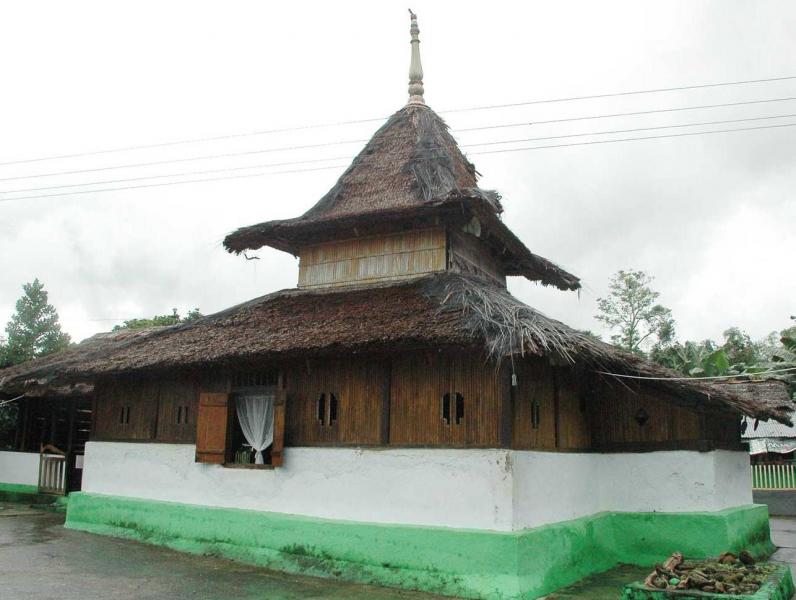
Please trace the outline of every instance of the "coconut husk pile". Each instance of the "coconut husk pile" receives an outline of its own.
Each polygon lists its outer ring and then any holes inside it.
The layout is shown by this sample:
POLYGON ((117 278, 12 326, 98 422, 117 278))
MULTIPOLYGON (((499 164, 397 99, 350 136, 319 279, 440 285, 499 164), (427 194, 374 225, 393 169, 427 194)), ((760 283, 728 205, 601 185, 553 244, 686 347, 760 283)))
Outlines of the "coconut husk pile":
POLYGON ((751 594, 756 592, 774 568, 769 564, 757 565, 753 557, 745 550, 736 555, 728 552, 723 553, 716 559, 686 561, 681 552, 675 552, 665 562, 657 565, 644 581, 644 585, 649 588, 663 590, 699 590, 705 592, 724 594, 751 594))

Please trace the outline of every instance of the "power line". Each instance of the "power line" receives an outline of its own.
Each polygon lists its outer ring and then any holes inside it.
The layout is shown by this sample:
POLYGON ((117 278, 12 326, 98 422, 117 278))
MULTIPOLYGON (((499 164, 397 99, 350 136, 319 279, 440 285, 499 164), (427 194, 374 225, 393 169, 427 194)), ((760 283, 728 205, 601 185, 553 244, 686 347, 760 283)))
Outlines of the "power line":
MULTIPOLYGON (((32 179, 131 168, 135 168, 223 158, 229 158, 281 151, 319 147, 326 147, 354 143, 363 143, 369 141, 363 139, 305 145, 271 148, 170 159, 82 169, 0 178, 0 182, 27 179, 32 179)), ((528 125, 536 125, 627 116, 639 115, 736 106, 788 101, 796 100, 796 96, 780 98, 765 99, 708 105, 692 106, 623 113, 592 115, 523 123, 497 125, 455 130, 456 132, 495 129, 528 125)))
POLYGON ((689 381, 710 380, 733 379, 743 376, 756 376, 796 371, 796 367, 789 367, 780 369, 768 369, 770 370, 754 373, 747 373, 732 375, 694 377, 681 376, 683 377, 667 377, 639 376, 620 374, 602 371, 596 371, 597 373, 614 377, 641 380, 674 381, 689 381))
POLYGON ((592 145, 656 139, 671 138, 737 132, 758 130, 791 127, 796 126, 796 123, 783 124, 719 130, 698 132, 693 132, 674 134, 668 134, 657 136, 649 136, 608 140, 601 140, 550 145, 516 148, 492 150, 473 152, 470 154, 492 154, 523 151, 563 147, 592 145))
POLYGON ((576 101, 591 99, 596 99, 655 93, 719 87, 735 85, 742 85, 796 79, 796 76, 786 76, 784 77, 728 82, 714 83, 675 87, 618 92, 550 99, 544 99, 502 104, 472 107, 441 111, 448 114, 474 111, 516 107, 549 103, 576 101))
POLYGON ((304 169, 290 170, 228 176, 172 182, 127 186, 94 190, 84 190, 69 192, 12 198, 0 198, 0 202, 5 202, 17 200, 37 199, 61 196, 65 196, 88 193, 95 193, 145 188, 160 187, 172 185, 209 182, 234 179, 238 179, 281 174, 296 173, 300 173, 333 169, 340 169, 347 165, 334 165, 332 166, 304 169))
MULTIPOLYGON (((251 169, 287 166, 338 160, 352 160, 352 156, 340 156, 327 158, 294 161, 212 169, 207 169, 120 179, 113 179, 31 188, 26 188, 11 190, 0 190, 0 194, 20 193, 79 187, 94 185, 103 185, 164 178, 200 175, 225 172, 233 172, 251 169)), ((796 113, 726 120, 695 122, 680 124, 618 130, 597 131, 541 137, 482 142, 462 145, 459 147, 475 147, 579 137, 627 133, 656 130, 747 122, 796 117, 796 113)), ((476 150, 470 154, 479 154, 476 150)))
MULTIPOLYGON (((194 138, 156 143, 133 145, 122 147, 33 158, 2 162, 1 166, 89 156, 187 144, 200 143, 313 129, 333 127, 382 121, 388 117, 375 117, 372 118, 303 125, 290 127, 269 129, 238 133, 194 138)), ((533 105, 627 96, 654 93, 743 85, 784 81, 796 79, 795 75, 780 77, 724 82, 641 90, 637 90, 557 98, 542 99, 511 103, 462 108, 438 111, 442 114, 448 114, 533 105)))
MULTIPOLYGON (((480 151, 473 152, 470 154, 492 154, 555 148, 635 141, 703 135, 781 128, 796 126, 796 123, 728 129, 720 130, 651 136, 592 141, 528 147, 480 151)), ((288 173, 298 173, 343 168, 348 165, 343 164, 315 168, 237 175, 163 183, 137 185, 95 190, 84 190, 69 192, 19 197, 15 198, 0 198, 0 202, 34 199, 90 193, 95 193, 143 188, 160 187, 164 186, 245 178, 288 173)))
MULTIPOLYGON (((580 137, 596 135, 604 135, 668 129, 690 127, 747 122, 796 117, 796 113, 787 114, 726 120, 711 121, 648 127, 619 130, 615 130, 597 131, 562 135, 527 138, 499 141, 484 142, 475 144, 463 145, 460 147, 485 146, 547 140, 576 137, 580 137)), ((479 152, 474 152, 471 154, 476 154, 479 152)))
POLYGON ((483 130, 558 123, 585 120, 644 115, 692 110, 707 109, 729 107, 796 100, 796 97, 783 97, 781 98, 765 99, 706 105, 691 106, 628 112, 624 113, 614 113, 546 120, 474 127, 453 130, 458 133, 483 130))
MULTIPOLYGON (((96 172, 129 168, 135 168, 165 164, 169 164, 226 158, 259 154, 297 149, 301 149, 302 145, 293 147, 271 148, 200 156, 179 158, 111 166, 91 168, 23 176, 17 176, 4 178, 0 178, 0 182, 24 179, 30 179, 96 172)), ((329 146, 341 144, 354 143, 354 141, 347 141, 343 142, 334 142, 315 145, 317 146, 329 146)), ((298 164, 296 163, 279 163, 282 164, 298 164)), ((356 140, 360 142, 369 140, 356 140)))
POLYGON ((225 172, 234 172, 248 169, 278 167, 281 166, 291 166, 303 164, 323 162, 338 160, 351 160, 350 156, 336 157, 275 163, 268 163, 255 165, 191 171, 120 179, 101 180, 97 181, 32 188, 26 188, 14 190, 0 190, 0 194, 30 192, 79 187, 90 185, 97 185, 121 183, 126 183, 151 179, 160 179, 165 178, 207 174, 225 172))

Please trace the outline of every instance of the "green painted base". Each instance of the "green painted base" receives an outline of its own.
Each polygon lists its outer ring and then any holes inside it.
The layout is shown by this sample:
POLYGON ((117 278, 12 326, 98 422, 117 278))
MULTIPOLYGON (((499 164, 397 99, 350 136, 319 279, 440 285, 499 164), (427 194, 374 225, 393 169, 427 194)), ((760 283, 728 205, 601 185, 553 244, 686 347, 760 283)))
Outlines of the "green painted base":
POLYGON ((20 484, 0 483, 0 501, 33 504, 48 504, 53 502, 55 496, 45 495, 39 494, 37 486, 20 484))
POLYGON ((759 556, 771 553, 767 508, 762 505, 750 505, 712 513, 606 513, 513 533, 327 520, 283 514, 207 507, 73 492, 68 506, 66 527, 102 534, 119 536, 199 554, 213 554, 278 570, 474 598, 502 599, 539 597, 591 574, 607 570, 620 563, 650 565, 677 550, 696 558, 745 549, 759 556))
POLYGON ((0 502, 8 502, 35 505, 60 511, 65 511, 68 504, 68 496, 45 494, 39 493, 37 486, 18 484, 0 483, 0 502))
POLYGON ((790 600, 794 593, 794 584, 789 564, 776 567, 776 572, 772 574, 756 593, 740 595, 736 594, 720 594, 697 591, 675 591, 653 590, 644 587, 643 583, 637 582, 625 586, 621 599, 626 600, 790 600))

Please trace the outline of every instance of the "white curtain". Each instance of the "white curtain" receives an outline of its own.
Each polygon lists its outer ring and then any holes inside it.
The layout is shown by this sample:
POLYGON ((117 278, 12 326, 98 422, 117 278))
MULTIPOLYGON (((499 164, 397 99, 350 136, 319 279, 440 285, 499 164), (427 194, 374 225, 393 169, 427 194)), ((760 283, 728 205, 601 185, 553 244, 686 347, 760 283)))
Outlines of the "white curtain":
POLYGON ((262 451, 272 444, 273 438, 274 403, 275 393, 244 393, 236 396, 237 415, 245 438, 255 451, 255 464, 264 464, 262 451))

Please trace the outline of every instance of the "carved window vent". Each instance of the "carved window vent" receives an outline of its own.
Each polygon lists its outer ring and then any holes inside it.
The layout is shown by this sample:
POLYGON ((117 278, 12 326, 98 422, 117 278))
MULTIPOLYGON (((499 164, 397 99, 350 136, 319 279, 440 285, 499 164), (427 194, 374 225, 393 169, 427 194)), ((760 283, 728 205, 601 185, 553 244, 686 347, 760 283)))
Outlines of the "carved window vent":
POLYGON ((464 419, 464 399, 463 395, 457 392, 452 393, 445 393, 442 398, 441 410, 442 414, 441 416, 446 425, 451 425, 452 416, 456 425, 460 425, 464 419))
POLYGON ((332 392, 321 392, 316 402, 316 419, 318 423, 323 426, 331 426, 336 424, 338 419, 338 398, 336 394, 332 392))
POLYGON ((640 408, 636 413, 634 418, 638 425, 643 427, 649 420, 650 416, 644 408, 640 408))

